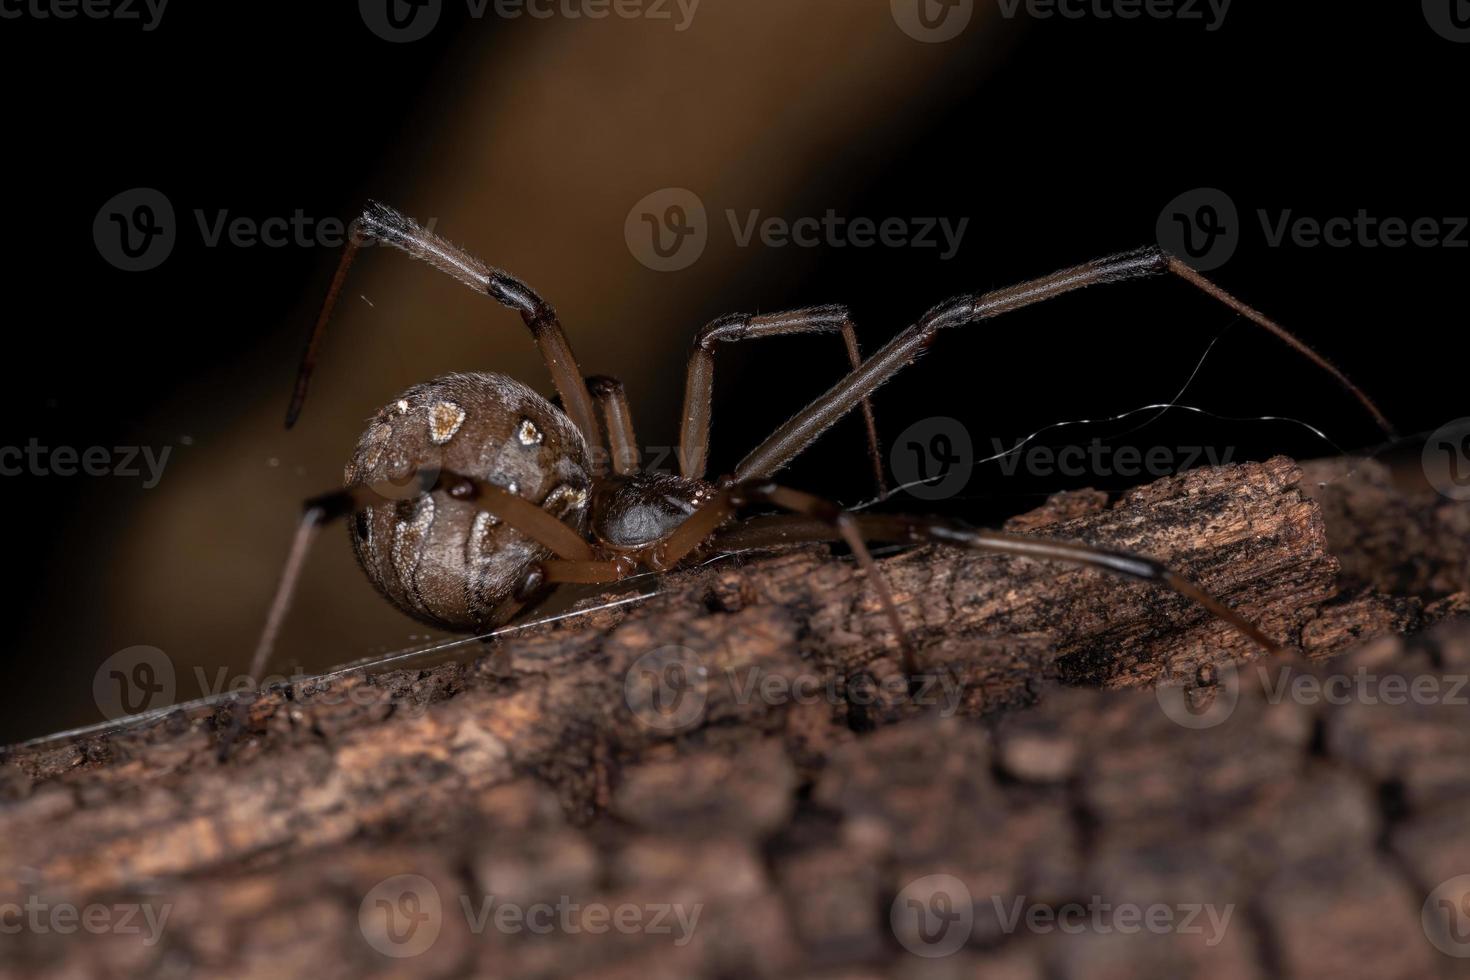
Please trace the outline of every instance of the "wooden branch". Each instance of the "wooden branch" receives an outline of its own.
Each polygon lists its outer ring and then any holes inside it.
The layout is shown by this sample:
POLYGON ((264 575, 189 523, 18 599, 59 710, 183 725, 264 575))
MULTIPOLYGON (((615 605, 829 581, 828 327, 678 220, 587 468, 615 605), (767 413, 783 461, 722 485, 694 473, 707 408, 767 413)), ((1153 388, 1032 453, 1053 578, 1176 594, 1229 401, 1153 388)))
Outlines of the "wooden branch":
MULTIPOLYGON (((911 883, 930 906, 935 873, 963 882, 973 918, 952 970, 1026 976, 1164 975, 1339 975, 1424 976, 1436 967, 1417 917, 1429 889, 1470 869, 1470 836, 1456 819, 1470 790, 1470 726, 1446 704, 1382 710, 1274 699, 1282 677, 1239 637, 1175 594, 1090 571, 1001 557, 920 548, 881 561, 918 644, 925 683, 915 692, 900 682, 892 637, 867 582, 849 562, 816 548, 726 561, 665 579, 659 596, 504 638, 475 662, 373 675, 366 671, 246 697, 235 706, 183 711, 134 730, 9 750, 0 781, 0 930, 8 902, 168 908, 160 937, 28 927, 0 937, 0 964, 94 975, 191 968, 203 974, 358 976, 373 969, 417 975, 722 975, 917 965, 915 924, 903 918, 911 883), (1219 936, 1087 928, 1080 935, 1009 925, 1005 908, 1086 904, 1092 896, 1141 906, 1202 904, 1235 912, 1219 936), (697 909, 690 929, 591 932, 596 910, 697 909), (513 910, 577 903, 546 935, 476 919, 485 895, 513 910), (400 944, 386 916, 393 909, 437 928, 400 944), (1188 727, 1226 702, 1234 705, 1217 725, 1188 727), (398 875, 415 875, 407 904, 398 875)), ((1467 612, 1466 540, 1464 507, 1397 492, 1371 463, 1344 480, 1340 464, 1274 460, 1168 477, 1111 502, 1093 491, 1059 496, 1012 527, 1150 554, 1179 568, 1320 663, 1295 667, 1318 679, 1362 667, 1448 680, 1470 665, 1470 627, 1457 621, 1410 643, 1394 637, 1467 612), (1391 542, 1434 540, 1411 555, 1391 542)))

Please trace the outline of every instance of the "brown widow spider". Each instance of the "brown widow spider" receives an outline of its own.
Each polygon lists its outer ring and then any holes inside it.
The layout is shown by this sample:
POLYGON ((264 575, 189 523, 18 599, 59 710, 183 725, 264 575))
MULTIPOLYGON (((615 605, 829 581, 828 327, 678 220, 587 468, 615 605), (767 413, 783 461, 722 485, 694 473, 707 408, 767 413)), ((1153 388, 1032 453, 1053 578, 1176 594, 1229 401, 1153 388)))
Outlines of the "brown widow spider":
POLYGON ((1006 288, 950 300, 935 307, 866 360, 861 359, 850 317, 843 306, 823 306, 758 316, 734 315, 714 321, 696 335, 688 367, 677 476, 641 474, 629 404, 621 384, 607 377, 583 378, 553 308, 526 284, 455 247, 389 207, 372 202, 357 220, 305 350, 285 423, 291 428, 300 413, 328 321, 359 246, 370 240, 397 247, 521 314, 546 362, 560 401, 560 408, 518 381, 493 373, 452 374, 408 389, 373 418, 345 468, 344 489, 308 501, 252 664, 252 676, 262 676, 311 543, 325 522, 349 516, 356 558, 381 594, 406 614, 450 632, 480 632, 504 623, 557 583, 613 583, 643 568, 662 573, 710 553, 818 541, 844 541, 868 576, 897 636, 909 678, 919 673, 901 618, 865 542, 931 543, 1086 565, 1169 587, 1205 608, 1269 652, 1280 649, 1263 631, 1190 580, 1153 559, 1070 542, 972 528, 952 519, 851 513, 831 502, 773 483, 771 478, 849 410, 863 407, 869 447, 881 486, 882 470, 868 396, 925 351, 941 330, 975 323, 1087 286, 1172 273, 1275 335, 1342 383, 1389 433, 1393 430, 1375 404, 1328 361, 1289 332, 1155 246, 1122 253, 1006 288), (817 332, 842 335, 853 370, 749 453, 731 475, 710 483, 705 478, 715 348, 724 342, 817 332), (740 513, 756 507, 792 513, 741 520, 740 513))

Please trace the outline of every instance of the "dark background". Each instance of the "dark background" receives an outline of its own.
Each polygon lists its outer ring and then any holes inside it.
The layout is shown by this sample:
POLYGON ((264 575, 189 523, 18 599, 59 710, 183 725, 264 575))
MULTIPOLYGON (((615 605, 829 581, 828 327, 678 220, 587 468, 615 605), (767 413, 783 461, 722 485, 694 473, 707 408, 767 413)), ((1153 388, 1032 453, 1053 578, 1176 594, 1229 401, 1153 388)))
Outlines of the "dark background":
MULTIPOLYGON (((155 30, 116 20, 0 19, 0 74, 7 96, 7 395, 0 445, 174 447, 157 489, 125 477, 3 477, 8 564, 0 742, 99 720, 92 674, 113 652, 139 643, 164 648, 180 673, 179 698, 198 696, 193 668, 243 673, 302 497, 333 487, 361 421, 405 386, 450 369, 500 370, 549 389, 518 319, 405 258, 376 254, 360 263, 301 425, 288 435, 279 426, 299 349, 336 257, 328 247, 205 247, 192 213, 349 219, 367 196, 387 199, 534 284, 558 305, 585 368, 627 380, 645 445, 674 441, 688 336, 717 314, 846 301, 869 351, 947 295, 997 286, 1153 240, 1161 208, 1194 187, 1224 189, 1243 215, 1239 250, 1213 277, 1333 357, 1407 433, 1423 433, 1465 413, 1464 248, 1268 247, 1256 209, 1312 216, 1449 217, 1468 214, 1459 146, 1469 49, 1432 31, 1418 4, 1383 5, 1366 17, 1329 3, 1235 3, 1216 32, 1196 21, 1003 18, 984 0, 961 38, 923 45, 898 30, 886 0, 704 0, 687 32, 657 22, 472 18, 454 1, 427 39, 391 45, 369 31, 353 5, 170 4, 155 30), (961 252, 945 262, 935 249, 734 247, 725 209, 782 216, 969 217, 961 252), (658 274, 635 261, 622 222, 639 197, 668 186, 693 188, 711 210, 711 248, 690 270, 658 274), (178 212, 178 245, 158 269, 129 273, 109 265, 93 242, 93 219, 109 197, 136 186, 160 189, 178 212)), ((918 419, 954 416, 982 450, 1060 420, 1107 416, 1174 396, 1213 337, 1227 331, 1182 401, 1228 416, 1300 417, 1349 450, 1376 446, 1381 437, 1357 404, 1281 345, 1180 284, 1161 281, 1106 287, 951 335, 876 400, 887 443, 918 419)), ((376 597, 339 534, 326 534, 281 645, 283 663, 317 669, 409 645, 427 634, 376 597)), ((718 361, 714 471, 722 471, 841 372, 831 337, 732 348, 718 361)), ((1048 435, 1051 446, 1108 435, 1132 446, 1212 446, 1239 459, 1335 452, 1296 424, 1170 414, 1137 433, 1122 424, 1048 435)), ((979 466, 963 494, 935 506, 992 523, 1066 487, 1140 480, 1006 477, 992 464, 979 466)), ((834 430, 784 479, 853 504, 870 496, 858 429, 834 430)))

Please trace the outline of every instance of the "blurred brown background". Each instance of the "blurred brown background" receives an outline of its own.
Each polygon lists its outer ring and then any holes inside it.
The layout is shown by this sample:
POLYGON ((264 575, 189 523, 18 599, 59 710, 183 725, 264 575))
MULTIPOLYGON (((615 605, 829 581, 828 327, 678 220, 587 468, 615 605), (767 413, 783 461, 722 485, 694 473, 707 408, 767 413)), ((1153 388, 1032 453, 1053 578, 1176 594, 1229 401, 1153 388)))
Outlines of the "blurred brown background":
MULTIPOLYGON (((625 380, 645 447, 674 442, 688 337, 717 314, 848 301, 869 351, 944 296, 1012 281, 1151 240, 1161 207, 1191 187, 1220 186, 1241 206, 1319 214, 1445 215, 1467 211, 1455 166, 1434 149, 1451 138, 1466 48, 1437 37, 1414 8, 1380 24, 1353 23, 1326 9, 1233 9, 1217 31, 1187 21, 1005 18, 998 4, 977 3, 965 32, 945 44, 916 41, 888 0, 702 0, 689 20, 672 4, 669 18, 475 17, 451 2, 426 38, 385 42, 355 10, 168 9, 154 31, 100 20, 7 22, 6 81, 28 80, 10 126, 14 232, 6 248, 13 401, 2 444, 172 446, 162 481, 24 476, 0 481, 11 520, 12 618, 0 742, 100 719, 91 691, 97 666, 123 647, 157 646, 175 665, 178 700, 202 695, 195 672, 244 672, 303 497, 340 485, 342 464, 366 417, 406 386, 450 370, 493 370, 550 388, 519 319, 425 266, 375 250, 355 267, 301 423, 289 434, 280 425, 297 354, 337 257, 331 247, 207 245, 195 217, 348 219, 368 196, 389 202, 534 285, 557 306, 585 369, 625 380), (830 208, 847 217, 969 219, 958 257, 917 248, 740 247, 725 214, 821 218, 830 208), (160 268, 128 274, 106 263, 89 235, 103 201, 134 186, 159 188, 178 214, 178 244, 160 268), (634 203, 665 188, 691 188, 709 210, 709 248, 690 268, 666 274, 640 264, 623 232, 634 203), (91 78, 26 75, 25 63, 53 47, 93 66, 91 78)), ((1144 284, 1068 300, 997 327, 952 336, 877 402, 887 439, 927 415, 960 417, 982 448, 1061 419, 1102 416, 1172 396, 1231 317, 1170 285, 1144 284)), ((1331 352, 1412 433, 1453 419, 1465 346, 1455 285, 1466 255, 1450 249, 1270 248, 1257 227, 1217 278, 1331 352)), ((376 597, 335 528, 318 545, 281 643, 278 666, 314 670, 411 645, 428 634, 376 597)), ((1351 448, 1376 441, 1353 404, 1270 341, 1233 329, 1184 399, 1230 416, 1299 415, 1351 448)), ((719 360, 713 469, 726 470, 767 431, 841 374, 831 337, 732 349, 719 360)), ((1163 420, 1152 442, 1228 446, 1238 458, 1331 452, 1296 426, 1193 418, 1163 420)), ((788 479, 852 503, 868 496, 859 434, 844 424, 788 479)), ((991 521, 1069 483, 1002 479, 985 469, 952 508, 991 521)))

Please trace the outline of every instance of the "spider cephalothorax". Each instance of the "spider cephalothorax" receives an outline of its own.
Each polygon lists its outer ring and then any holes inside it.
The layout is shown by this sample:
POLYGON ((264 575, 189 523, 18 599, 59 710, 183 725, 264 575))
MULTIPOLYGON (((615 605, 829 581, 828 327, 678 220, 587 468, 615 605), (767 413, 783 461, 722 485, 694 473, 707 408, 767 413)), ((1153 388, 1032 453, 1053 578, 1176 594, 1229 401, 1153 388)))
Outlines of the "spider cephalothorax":
POLYGON ((868 396, 934 342, 940 330, 972 324, 1091 285, 1166 275, 1185 281, 1275 335, 1341 383, 1391 433, 1379 409, 1336 368, 1296 337, 1156 246, 1122 253, 1008 288, 959 297, 939 305, 863 361, 846 308, 824 305, 777 314, 722 316, 696 335, 688 366, 676 476, 642 473, 627 397, 615 379, 583 377, 552 307, 525 283, 446 242, 390 208, 374 203, 359 217, 304 355, 287 420, 288 428, 298 416, 328 319, 359 246, 371 240, 402 249, 521 314, 552 375, 560 408, 513 379, 490 373, 454 374, 410 389, 374 417, 347 465, 344 490, 309 501, 251 669, 260 677, 315 532, 328 519, 348 516, 357 557, 378 590, 398 608, 426 622, 453 631, 477 631, 501 623, 557 582, 615 582, 642 567, 661 572, 722 546, 773 547, 798 541, 843 540, 867 571, 890 620, 911 676, 918 668, 897 611, 865 541, 927 542, 1086 565, 1170 587, 1269 650, 1277 646, 1255 626, 1187 578, 1154 560, 1077 543, 973 529, 959 522, 894 515, 857 514, 769 479, 846 413, 860 406, 866 419, 870 455, 882 486, 878 441, 868 396), (817 332, 841 335, 852 372, 770 435, 716 485, 705 481, 715 352, 724 343, 817 332), (741 512, 754 507, 790 511, 794 517, 742 519, 741 512))
POLYGON ((666 474, 633 474, 599 481, 592 523, 592 532, 597 542, 607 549, 636 556, 665 539, 717 493, 714 486, 701 480, 690 480, 666 474))

